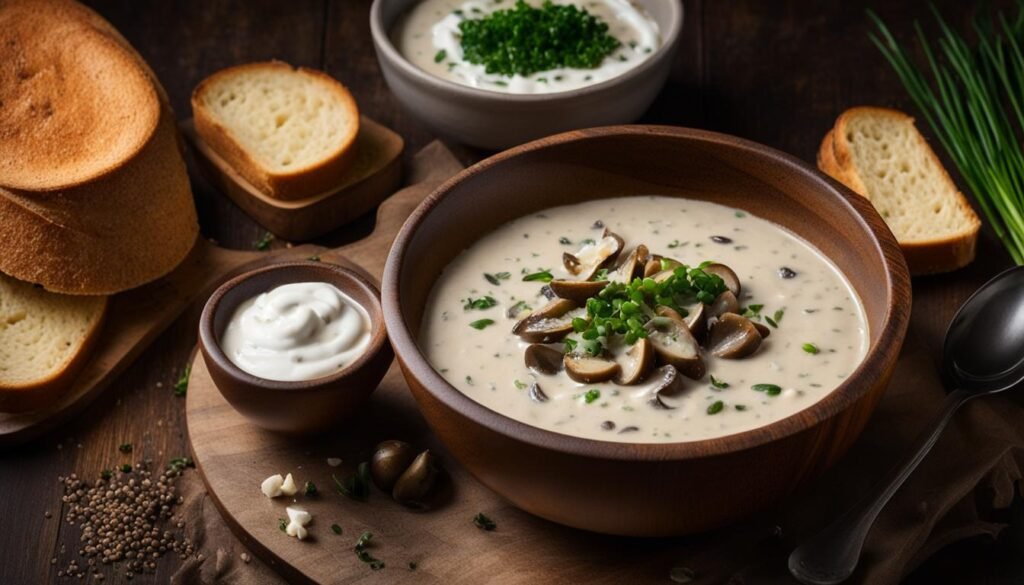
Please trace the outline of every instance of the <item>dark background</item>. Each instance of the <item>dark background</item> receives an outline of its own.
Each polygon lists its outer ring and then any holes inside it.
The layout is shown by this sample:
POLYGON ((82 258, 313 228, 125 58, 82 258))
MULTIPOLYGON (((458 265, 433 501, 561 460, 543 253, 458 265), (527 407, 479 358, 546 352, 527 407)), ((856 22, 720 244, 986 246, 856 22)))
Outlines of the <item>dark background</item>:
MULTIPOLYGON (((841 110, 854 105, 884 105, 915 112, 895 76, 868 39, 867 5, 876 10, 903 41, 909 39, 915 17, 931 25, 927 2, 876 1, 686 0, 683 37, 669 84, 642 121, 711 129, 758 141, 813 162, 821 139, 841 110)), ((371 44, 368 22, 369 0, 191 1, 89 0, 88 4, 113 23, 150 64, 166 88, 179 120, 190 116, 189 96, 197 82, 222 67, 272 58, 325 70, 351 88, 363 113, 397 131, 407 140, 406 159, 435 137, 400 109, 382 80, 371 44)), ((195 343, 194 322, 179 319, 83 416, 47 437, 0 456, 0 585, 48 582, 77 554, 77 535, 59 523, 61 487, 56 476, 76 472, 89 478, 126 460, 116 449, 120 443, 133 442, 135 460, 148 457, 160 462, 187 454, 183 400, 172 395, 172 386, 195 343)), ((952 545, 916 571, 907 583, 1020 583, 1024 576, 1024 511, 1015 508, 1009 516, 1016 519, 999 540, 975 540, 952 545)), ((250 249, 265 231, 194 174, 193 186, 204 235, 227 247, 250 249)), ((929 342, 937 356, 946 318, 968 293, 948 276, 915 281, 914 325, 934 334, 929 342), (935 307, 946 307, 942 317, 933 316, 935 307)), ((333 246, 365 235, 373 218, 365 218, 317 242, 333 246)), ((970 2, 938 1, 942 13, 962 28, 976 7, 970 2)), ((978 254, 986 258, 984 270, 1009 265, 1009 259, 987 233, 978 254)), ((163 557, 157 576, 137 576, 134 581, 166 583, 179 562, 173 555, 163 557)), ((466 165, 489 153, 448 144, 466 165)), ((124 573, 107 568, 104 583, 122 583, 124 573)))

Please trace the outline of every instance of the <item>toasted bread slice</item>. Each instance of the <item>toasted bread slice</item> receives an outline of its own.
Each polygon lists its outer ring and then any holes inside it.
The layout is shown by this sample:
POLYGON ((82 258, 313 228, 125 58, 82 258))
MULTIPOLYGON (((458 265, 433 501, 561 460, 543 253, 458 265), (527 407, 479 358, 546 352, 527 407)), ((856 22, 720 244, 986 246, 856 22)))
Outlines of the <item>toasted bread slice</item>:
POLYGON ((195 128, 200 138, 221 156, 254 186, 271 197, 288 200, 316 195, 340 184, 353 158, 353 146, 359 127, 359 115, 356 102, 346 88, 333 78, 321 72, 274 61, 236 66, 217 72, 199 84, 191 96, 195 128))
POLYGON ((0 274, 0 412, 18 412, 36 409, 56 399, 71 383, 86 361, 100 329, 107 305, 107 296, 75 296, 49 292, 39 287, 0 274))
POLYGON ((900 244, 912 273, 917 275, 952 271, 968 264, 974 259, 980 220, 924 138, 916 129, 913 118, 896 110, 872 107, 856 107, 845 111, 837 120, 835 126, 825 137, 818 152, 818 165, 821 170, 869 199, 885 220, 900 244))

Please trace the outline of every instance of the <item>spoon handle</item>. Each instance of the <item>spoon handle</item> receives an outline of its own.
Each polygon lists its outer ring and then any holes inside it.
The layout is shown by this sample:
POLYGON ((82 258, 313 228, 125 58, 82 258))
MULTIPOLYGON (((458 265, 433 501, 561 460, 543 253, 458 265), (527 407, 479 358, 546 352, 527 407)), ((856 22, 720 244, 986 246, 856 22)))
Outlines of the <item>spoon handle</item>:
POLYGON ((845 581, 856 568, 866 536, 881 510, 929 452, 955 412, 972 395, 961 390, 956 390, 947 396, 941 412, 917 439, 911 455, 890 472, 891 477, 871 490, 851 508, 816 536, 793 551, 789 558, 789 568, 794 577, 806 585, 833 585, 845 581))

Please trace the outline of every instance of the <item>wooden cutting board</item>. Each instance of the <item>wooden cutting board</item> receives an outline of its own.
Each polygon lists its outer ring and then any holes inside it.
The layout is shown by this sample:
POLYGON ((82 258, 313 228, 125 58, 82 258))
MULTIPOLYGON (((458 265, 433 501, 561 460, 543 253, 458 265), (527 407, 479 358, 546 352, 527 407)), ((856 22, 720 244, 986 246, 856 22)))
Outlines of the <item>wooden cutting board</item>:
MULTIPOLYGON (((223 399, 211 380, 201 356, 197 355, 193 364, 186 405, 187 430, 194 457, 210 495, 233 532, 259 557, 290 582, 343 583, 487 583, 499 580, 504 583, 601 583, 664 582, 680 539, 643 540, 602 536, 559 526, 517 510, 477 482, 450 457, 425 424, 395 363, 358 417, 319 437, 296 439, 264 431, 248 422, 223 399), (402 507, 375 487, 367 503, 350 500, 336 491, 331 477, 348 478, 359 463, 368 459, 378 441, 400 439, 439 455, 448 474, 444 503, 433 511, 419 512, 402 507), (263 479, 274 474, 292 473, 299 485, 311 480, 321 492, 316 497, 295 496, 295 504, 313 513, 309 539, 301 542, 280 532, 279 522, 293 498, 267 499, 258 488, 263 479), (370 552, 387 566, 376 572, 355 557, 353 543, 365 529, 375 534, 370 552), (474 525, 473 518, 480 511, 497 522, 497 530, 487 533, 474 525), (330 467, 327 458, 342 458, 342 466, 330 467), (337 523, 344 532, 337 536, 330 527, 337 523)), ((321 254, 321 261, 359 265, 379 280, 393 236, 426 191, 401 191, 382 205, 375 234, 359 243, 321 254)))

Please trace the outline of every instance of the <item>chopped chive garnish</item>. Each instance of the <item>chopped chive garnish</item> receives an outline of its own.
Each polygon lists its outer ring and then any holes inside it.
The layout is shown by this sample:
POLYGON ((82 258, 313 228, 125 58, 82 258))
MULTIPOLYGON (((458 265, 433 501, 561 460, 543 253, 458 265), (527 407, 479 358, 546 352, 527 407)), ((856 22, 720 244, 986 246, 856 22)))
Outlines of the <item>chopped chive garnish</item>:
POLYGON ((254 244, 254 248, 259 251, 264 251, 270 248, 271 243, 274 241, 275 237, 271 232, 265 232, 263 236, 258 240, 254 244))
POLYGON ((538 281, 547 283, 553 281, 553 276, 551 272, 547 270, 540 271, 528 274, 523 277, 522 280, 527 282, 538 281))
POLYGON ((586 392, 583 396, 585 403, 590 404, 594 402, 600 398, 601 394, 600 389, 591 389, 586 392))
POLYGON ((485 296, 477 299, 467 298, 464 305, 464 309, 469 310, 473 309, 484 310, 498 305, 497 300, 490 296, 485 296))
POLYGON ((343 531, 341 527, 337 524, 336 523, 331 525, 331 530, 337 535, 341 535, 343 531))
POLYGON ((479 512, 473 519, 473 523, 482 530, 487 531, 494 531, 498 525, 494 521, 484 514, 479 512))
POLYGON ((491 319, 486 319, 486 318, 471 322, 469 325, 477 330, 481 330, 495 323, 495 321, 491 319))
POLYGON ((529 385, 515 378, 514 383, 514 384, 517 389, 524 389, 529 385))
POLYGON ((722 411, 724 407, 724 403, 720 400, 715 402, 708 406, 707 411, 707 415, 713 415, 718 413, 722 411))
POLYGON ((815 344, 811 343, 804 343, 802 346, 803 351, 812 355, 817 354, 821 351, 815 344))
POLYGON ((488 273, 484 273, 484 278, 490 283, 495 286, 500 286, 500 280, 506 280, 510 278, 510 273, 506 272, 493 273, 495 274, 488 273))
POLYGON ((754 391, 763 392, 767 395, 774 396, 780 394, 782 390, 780 386, 773 384, 756 384, 751 387, 754 391))
POLYGON ((716 378, 714 375, 710 375, 710 382, 713 387, 717 389, 725 389, 729 387, 729 384, 726 382, 716 378))
POLYGON ((446 59, 447 53, 445 49, 441 49, 435 54, 434 59, 434 63, 440 63, 446 59))

